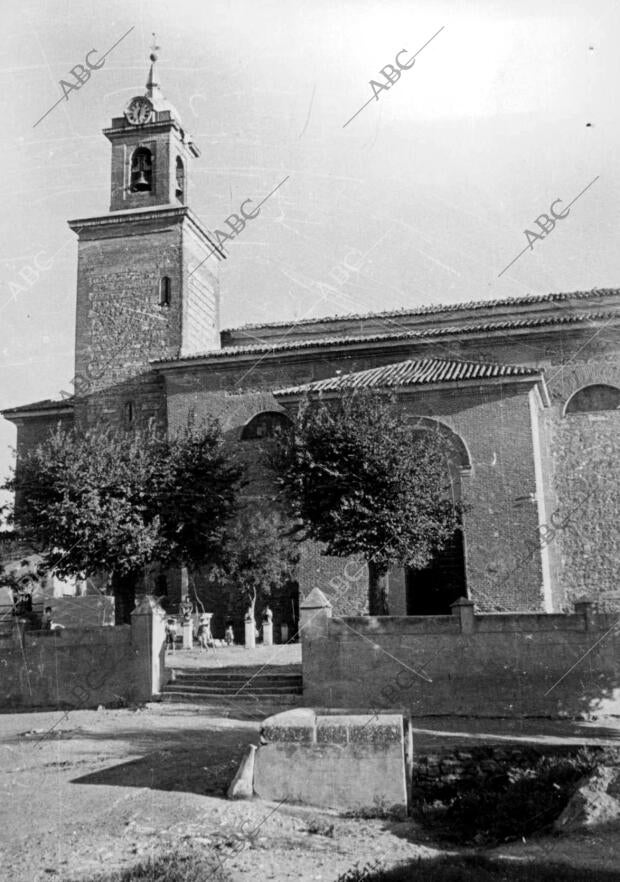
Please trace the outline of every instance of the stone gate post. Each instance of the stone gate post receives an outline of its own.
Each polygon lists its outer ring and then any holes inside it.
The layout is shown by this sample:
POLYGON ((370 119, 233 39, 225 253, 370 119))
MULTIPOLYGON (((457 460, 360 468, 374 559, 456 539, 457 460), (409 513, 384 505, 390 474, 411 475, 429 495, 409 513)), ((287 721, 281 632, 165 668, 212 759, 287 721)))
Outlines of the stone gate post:
POLYGON ((332 615, 332 605, 320 589, 314 588, 310 594, 300 603, 300 615, 299 626, 302 655, 303 692, 306 699, 312 703, 321 703, 326 677, 324 649, 328 639, 329 621, 332 615))
POLYGON ((131 615, 131 641, 136 654, 135 692, 137 701, 149 701, 160 694, 165 681, 165 612, 151 595, 143 595, 131 615))

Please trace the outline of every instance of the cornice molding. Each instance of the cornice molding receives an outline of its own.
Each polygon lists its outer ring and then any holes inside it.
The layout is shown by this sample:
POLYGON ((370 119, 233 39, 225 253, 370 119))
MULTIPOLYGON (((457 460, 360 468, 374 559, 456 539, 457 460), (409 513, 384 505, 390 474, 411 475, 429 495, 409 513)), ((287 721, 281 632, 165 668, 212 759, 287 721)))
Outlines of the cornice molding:
POLYGON ((138 225, 146 223, 164 222, 181 223, 186 220, 212 250, 224 258, 227 256, 218 244, 211 239, 206 228, 192 210, 187 206, 166 205, 160 208, 156 207, 144 209, 130 209, 91 217, 74 219, 67 221, 68 226, 79 236, 83 230, 92 230, 98 228, 118 228, 128 225, 138 225))

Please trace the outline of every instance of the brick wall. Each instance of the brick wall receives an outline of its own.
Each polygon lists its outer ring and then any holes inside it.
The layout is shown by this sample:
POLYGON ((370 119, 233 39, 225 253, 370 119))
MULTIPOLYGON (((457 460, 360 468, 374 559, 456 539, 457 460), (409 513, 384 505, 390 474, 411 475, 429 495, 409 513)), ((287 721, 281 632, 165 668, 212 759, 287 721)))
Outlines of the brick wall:
MULTIPOLYGON (((542 573, 539 553, 527 554, 528 542, 538 538, 539 513, 532 499, 537 492, 533 453, 530 390, 525 384, 471 387, 405 395, 402 400, 406 411, 413 415, 436 418, 460 437, 468 448, 472 469, 462 479, 463 500, 467 508, 464 519, 466 542, 466 564, 468 591, 482 609, 504 608, 516 609, 543 609, 542 573)), ((168 421, 171 430, 186 423, 189 415, 197 422, 206 415, 217 416, 230 439, 238 439, 245 424, 260 411, 282 409, 269 391, 244 391, 241 384, 248 381, 238 367, 236 376, 214 370, 175 371, 166 374, 168 421)), ((300 594, 304 596, 317 585, 323 589, 335 578, 342 576, 347 560, 325 559, 320 563, 317 548, 307 545, 299 571, 300 594)), ((239 449, 250 466, 252 487, 245 492, 263 499, 276 497, 260 466, 261 444, 242 442, 239 449)), ((365 576, 355 593, 348 584, 341 597, 332 597, 339 612, 365 612, 365 576)), ((393 597, 395 611, 404 610, 404 581, 395 573, 393 597)), ((289 382, 285 376, 280 376, 279 384, 289 382)))
POLYGON ((210 252, 202 236, 198 235, 192 225, 185 225, 183 232, 183 269, 185 284, 181 349, 183 355, 220 348, 219 326, 220 306, 220 296, 218 274, 218 257, 210 252))
MULTIPOLYGON (((106 131, 112 142, 111 183, 111 196, 110 211, 115 211, 154 206, 176 202, 175 192, 176 156, 180 156, 184 163, 185 179, 183 202, 187 205, 189 197, 188 191, 190 174, 187 174, 193 160, 186 144, 181 138, 179 131, 172 127, 148 124, 140 127, 127 126, 124 119, 119 119, 120 125, 106 131), (144 147, 150 150, 152 157, 152 191, 133 192, 130 188, 131 182, 131 158, 137 147, 144 147)), ((164 114, 159 112, 158 117, 163 118, 164 114)))
POLYGON ((50 415, 34 417, 29 417, 20 421, 18 425, 17 446, 17 461, 19 462, 20 457, 28 451, 33 449, 43 442, 59 427, 63 430, 68 430, 73 425, 73 413, 65 413, 58 415, 50 415))

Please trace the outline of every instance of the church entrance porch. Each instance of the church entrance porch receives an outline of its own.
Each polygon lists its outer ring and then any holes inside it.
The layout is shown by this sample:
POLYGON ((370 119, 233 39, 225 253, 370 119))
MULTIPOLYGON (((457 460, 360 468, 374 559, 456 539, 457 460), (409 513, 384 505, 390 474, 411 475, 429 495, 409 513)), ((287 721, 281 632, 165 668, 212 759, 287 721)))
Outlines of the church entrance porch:
POLYGON ((458 598, 467 596, 463 541, 462 531, 458 530, 442 550, 437 552, 428 566, 422 569, 405 568, 406 614, 414 616, 429 615, 451 615, 451 606, 458 598))

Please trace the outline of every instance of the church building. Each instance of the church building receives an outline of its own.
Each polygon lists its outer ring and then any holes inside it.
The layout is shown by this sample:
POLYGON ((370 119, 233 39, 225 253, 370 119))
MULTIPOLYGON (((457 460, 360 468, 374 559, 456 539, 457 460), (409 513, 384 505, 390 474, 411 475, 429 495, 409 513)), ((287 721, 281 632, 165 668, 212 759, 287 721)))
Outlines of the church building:
MULTIPOLYGON (((464 503, 463 528, 425 570, 395 569, 390 573, 390 613, 394 615, 448 614, 456 597, 469 597, 480 611, 560 612, 585 595, 604 609, 620 606, 619 464, 620 460, 620 289, 601 289, 407 309, 220 329, 219 263, 226 257, 218 231, 210 232, 191 209, 193 167, 201 155, 174 107, 160 93, 154 54, 145 93, 134 98, 102 133, 111 143, 111 179, 109 212, 68 222, 78 241, 77 301, 74 394, 59 401, 47 400, 6 409, 2 415, 17 426, 17 457, 59 425, 86 427, 104 422, 131 430, 154 425, 171 432, 208 414, 218 417, 230 442, 241 446, 250 462, 258 460, 262 443, 286 420, 305 395, 333 398, 350 388, 390 389, 395 392, 414 428, 440 432, 449 445, 455 498, 464 503)), ((314 543, 305 543, 296 585, 284 586, 273 614, 277 633, 292 633, 297 626, 298 600, 317 586, 332 600, 335 612, 364 613, 365 573, 352 561, 325 557, 314 543)), ((222 636, 225 615, 212 586, 198 586, 222 636)), ((160 584, 174 606, 180 597, 180 580, 171 574, 160 584)), ((257 478, 257 496, 269 495, 257 478)))

